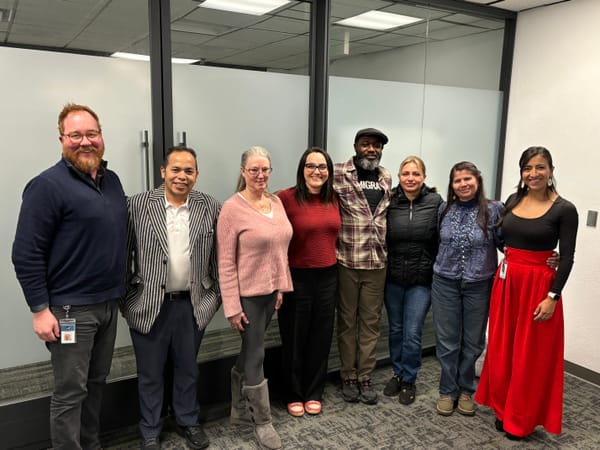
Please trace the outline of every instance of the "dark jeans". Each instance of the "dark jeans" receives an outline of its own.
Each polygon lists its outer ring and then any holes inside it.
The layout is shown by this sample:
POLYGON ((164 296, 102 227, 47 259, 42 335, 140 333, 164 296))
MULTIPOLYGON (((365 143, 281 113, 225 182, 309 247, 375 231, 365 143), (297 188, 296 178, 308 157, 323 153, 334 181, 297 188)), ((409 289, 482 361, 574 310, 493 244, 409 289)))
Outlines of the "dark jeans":
POLYGON ((285 295, 283 303, 278 313, 279 327, 282 344, 282 357, 285 388, 284 399, 285 403, 313 400, 321 401, 327 374, 327 368, 333 332, 337 277, 336 265, 324 268, 291 269, 294 291, 285 295))
POLYGON ((249 322, 248 324, 243 324, 245 330, 240 333, 242 340, 241 350, 235 365, 237 369, 244 377, 245 386, 255 386, 261 383, 264 379, 264 372, 263 365, 265 353, 265 346, 264 342, 265 332, 273 316, 277 293, 273 293, 265 295, 249 297, 240 297, 242 308, 249 322))
POLYGON ((475 390, 475 363, 485 347, 485 331, 488 317, 492 279, 475 282, 467 282, 460 280, 453 280, 434 275, 432 286, 432 306, 434 327, 436 336, 436 355, 441 367, 439 390, 440 395, 455 399, 462 393, 472 394, 475 390))
POLYGON ((170 353, 173 367, 173 380, 172 403, 177 424, 184 427, 198 425, 199 405, 197 391, 198 373, 197 355, 205 329, 199 330, 193 315, 192 305, 189 299, 177 300, 164 299, 160 312, 149 333, 145 335, 130 328, 131 336, 136 356, 138 380, 139 405, 141 418, 139 426, 141 436, 146 439, 160 436, 163 423, 161 415, 163 405, 165 381, 164 375, 165 365, 170 353))
MULTIPOLYGON (((72 306, 68 317, 76 319, 76 344, 46 343, 50 352, 55 382, 54 389, 50 404, 50 426, 52 443, 54 450, 74 450, 78 449, 97 450, 101 448, 99 437, 100 425, 99 420, 103 386, 110 371, 116 333, 118 309, 116 300, 93 305, 72 306)), ((61 306, 52 306, 51 311, 58 319, 65 318, 65 312, 61 306)))
POLYGON ((388 317, 389 329, 389 351, 394 375, 401 377, 404 382, 415 384, 418 372, 421 366, 422 354, 422 336, 424 321, 430 306, 430 286, 416 285, 406 287, 387 282, 384 297, 388 317))

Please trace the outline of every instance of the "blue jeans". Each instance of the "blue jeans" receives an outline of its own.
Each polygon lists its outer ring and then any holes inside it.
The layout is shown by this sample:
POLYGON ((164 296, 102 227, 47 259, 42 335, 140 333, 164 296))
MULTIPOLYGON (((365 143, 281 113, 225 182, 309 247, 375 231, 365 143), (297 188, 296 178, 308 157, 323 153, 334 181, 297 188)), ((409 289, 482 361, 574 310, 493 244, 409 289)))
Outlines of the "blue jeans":
POLYGON ((434 275, 431 296, 434 326, 436 337, 436 354, 441 367, 439 390, 440 396, 448 396, 456 400, 461 393, 472 394, 475 390, 475 362, 482 353, 485 343, 485 331, 487 322, 492 279, 475 282, 467 282, 460 280, 453 280, 434 275))
POLYGON ((387 282, 385 289, 385 304, 388 316, 389 330, 389 351, 394 375, 401 377, 404 382, 414 384, 421 365, 422 347, 422 332, 425 318, 430 306, 430 286, 416 285, 406 287, 387 282))
MULTIPOLYGON (((57 450, 70 450, 74 449, 97 450, 101 448, 99 437, 102 390, 110 370, 116 334, 118 308, 116 300, 92 305, 71 306, 68 317, 76 319, 76 344, 61 344, 60 341, 46 344, 50 352, 55 381, 55 385, 50 404, 50 426, 53 448, 57 450)), ((58 320, 67 315, 61 306, 52 306, 51 310, 58 320)))

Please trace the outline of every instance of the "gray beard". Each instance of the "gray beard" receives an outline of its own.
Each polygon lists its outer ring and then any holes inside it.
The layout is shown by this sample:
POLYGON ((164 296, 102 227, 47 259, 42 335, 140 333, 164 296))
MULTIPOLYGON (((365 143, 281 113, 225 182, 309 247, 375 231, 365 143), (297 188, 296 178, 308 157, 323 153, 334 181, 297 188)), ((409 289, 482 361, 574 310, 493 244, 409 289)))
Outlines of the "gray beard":
POLYGON ((356 164, 362 168, 362 169, 370 171, 377 169, 379 166, 380 161, 379 159, 369 160, 365 158, 357 158, 356 160, 356 164))

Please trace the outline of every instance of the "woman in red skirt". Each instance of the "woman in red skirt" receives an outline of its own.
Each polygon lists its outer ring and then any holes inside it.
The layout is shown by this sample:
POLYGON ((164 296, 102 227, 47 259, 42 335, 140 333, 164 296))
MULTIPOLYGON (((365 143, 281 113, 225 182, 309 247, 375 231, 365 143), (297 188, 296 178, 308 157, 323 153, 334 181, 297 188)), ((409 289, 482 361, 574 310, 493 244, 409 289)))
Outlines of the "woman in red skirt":
POLYGON ((511 439, 519 439, 532 433, 536 425, 542 425, 549 433, 561 433, 564 366, 564 328, 561 292, 572 269, 578 222, 578 215, 574 205, 557 194, 553 174, 554 169, 550 153, 545 147, 531 147, 523 152, 519 162, 521 178, 517 192, 509 197, 501 224, 506 245, 505 258, 498 268, 492 289, 489 322, 488 348, 475 400, 494 409, 496 417, 496 428, 511 439), (547 266, 546 261, 558 243, 561 260, 556 271, 547 266))

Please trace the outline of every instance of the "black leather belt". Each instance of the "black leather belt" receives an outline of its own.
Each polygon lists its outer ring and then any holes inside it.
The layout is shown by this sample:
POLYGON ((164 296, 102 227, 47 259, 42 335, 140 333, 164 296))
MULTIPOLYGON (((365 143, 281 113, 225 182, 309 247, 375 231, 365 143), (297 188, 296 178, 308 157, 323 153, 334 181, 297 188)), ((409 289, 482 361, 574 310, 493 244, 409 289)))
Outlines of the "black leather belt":
POLYGON ((165 295, 165 299, 172 301, 185 300, 190 299, 190 291, 175 291, 171 292, 166 292, 165 295))

